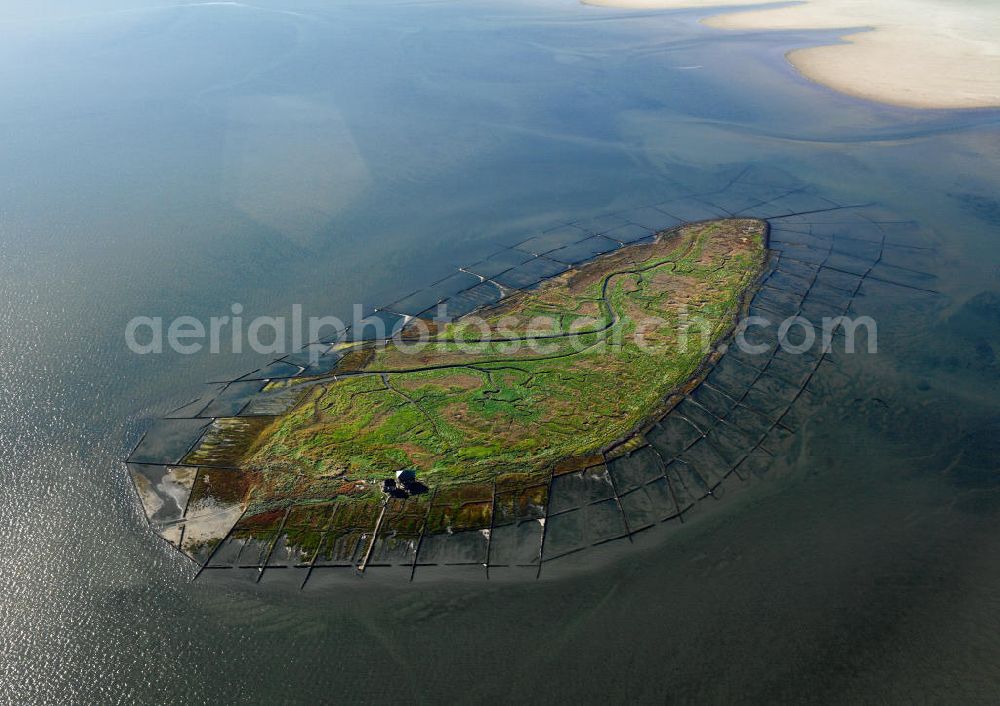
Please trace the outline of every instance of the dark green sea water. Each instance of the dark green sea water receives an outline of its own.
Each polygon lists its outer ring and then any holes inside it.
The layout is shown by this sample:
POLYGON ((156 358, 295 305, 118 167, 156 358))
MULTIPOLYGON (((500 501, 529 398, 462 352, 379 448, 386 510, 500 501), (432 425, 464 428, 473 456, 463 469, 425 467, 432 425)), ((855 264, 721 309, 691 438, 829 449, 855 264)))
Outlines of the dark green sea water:
POLYGON ((915 112, 864 103, 806 82, 785 64, 783 52, 827 35, 718 32, 699 26, 692 14, 620 12, 553 2, 200 3, 187 6, 115 0, 90 4, 63 2, 0 11, 0 385, 0 700, 9 702, 416 701, 641 701, 995 702, 1000 685, 1000 243, 1000 111, 915 112), (816 382, 809 418, 766 480, 698 515, 678 533, 645 536, 627 551, 596 556, 592 570, 525 583, 443 582, 357 585, 301 593, 262 583, 192 580, 194 567, 148 531, 121 460, 151 420, 198 394, 205 380, 231 377, 262 363, 255 355, 135 356, 124 346, 124 324, 134 316, 221 315, 239 301, 248 315, 288 313, 297 302, 309 313, 350 317, 351 304, 391 301, 523 236, 556 223, 721 187, 746 165, 811 187, 840 203, 870 203, 914 221, 939 296, 921 299, 888 287, 867 289, 865 308, 879 323, 879 353, 841 357, 836 372, 816 382))

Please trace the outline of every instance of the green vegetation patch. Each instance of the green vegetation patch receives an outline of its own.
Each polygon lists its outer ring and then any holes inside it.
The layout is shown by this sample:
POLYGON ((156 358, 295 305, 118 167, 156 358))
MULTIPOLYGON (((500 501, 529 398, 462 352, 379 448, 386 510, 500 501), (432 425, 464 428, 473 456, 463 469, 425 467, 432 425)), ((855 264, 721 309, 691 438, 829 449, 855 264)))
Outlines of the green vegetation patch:
POLYGON ((766 259, 766 224, 758 220, 736 219, 690 225, 660 234, 653 242, 625 247, 548 281, 534 291, 519 292, 495 306, 432 329, 429 337, 419 340, 421 322, 410 322, 401 340, 355 343, 333 374, 310 382, 297 405, 284 415, 253 424, 220 421, 191 457, 201 463, 221 460, 253 472, 252 505, 260 510, 294 502, 379 497, 377 483, 400 469, 412 469, 437 497, 427 506, 427 526, 446 528, 482 526, 496 519, 534 516, 546 500, 546 479, 558 466, 573 467, 624 441, 662 408, 665 398, 697 376, 711 347, 729 332, 766 259), (494 494, 503 501, 494 508, 494 494))

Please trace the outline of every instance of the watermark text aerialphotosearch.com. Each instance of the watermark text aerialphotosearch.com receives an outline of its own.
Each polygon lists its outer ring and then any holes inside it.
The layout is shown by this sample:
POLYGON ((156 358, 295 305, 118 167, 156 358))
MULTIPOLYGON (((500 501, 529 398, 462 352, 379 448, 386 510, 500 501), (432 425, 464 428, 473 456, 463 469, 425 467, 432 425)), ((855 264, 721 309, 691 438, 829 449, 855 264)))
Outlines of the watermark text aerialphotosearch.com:
MULTIPOLYGON (((166 321, 161 317, 136 316, 127 323, 124 334, 128 349, 138 355, 160 354, 169 351, 180 355, 254 352, 282 356, 303 350, 307 344, 324 343, 334 344, 349 340, 391 340, 398 351, 418 353, 432 344, 454 352, 504 354, 529 353, 541 356, 568 347, 580 352, 598 346, 620 346, 629 341, 644 351, 666 346, 686 353, 696 346, 707 353, 718 334, 699 313, 683 308, 673 318, 648 317, 623 321, 580 316, 568 324, 554 316, 484 318, 469 314, 452 323, 443 304, 432 321, 409 317, 393 326, 378 316, 363 316, 363 307, 355 304, 351 322, 334 316, 304 316, 302 305, 293 305, 290 316, 256 316, 245 320, 242 304, 234 303, 226 315, 214 316, 205 321, 193 316, 179 316, 166 321)), ((751 315, 739 321, 729 346, 749 354, 768 354, 775 338, 782 351, 796 355, 815 350, 831 352, 838 333, 842 334, 842 351, 854 354, 859 348, 859 333, 864 340, 863 351, 877 353, 877 323, 870 317, 827 316, 816 322, 798 315, 780 319, 751 315)), ((310 356, 322 356, 323 346, 312 346, 310 356)))

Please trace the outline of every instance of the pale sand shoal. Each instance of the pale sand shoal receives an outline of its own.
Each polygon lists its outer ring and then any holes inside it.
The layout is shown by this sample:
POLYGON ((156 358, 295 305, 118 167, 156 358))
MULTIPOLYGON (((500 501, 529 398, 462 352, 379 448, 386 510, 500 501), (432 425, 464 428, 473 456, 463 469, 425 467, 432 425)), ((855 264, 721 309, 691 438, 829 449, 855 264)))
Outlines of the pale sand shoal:
MULTIPOLYGON (((967 108, 1000 106, 1000 2, 987 0, 810 0, 796 5, 769 9, 751 8, 711 17, 704 22, 716 28, 734 30, 859 29, 841 37, 848 43, 800 49, 789 52, 787 57, 804 76, 842 92, 879 102, 915 108, 967 108)), ((707 8, 722 6, 760 5, 759 0, 583 0, 586 4, 635 9, 707 8)))

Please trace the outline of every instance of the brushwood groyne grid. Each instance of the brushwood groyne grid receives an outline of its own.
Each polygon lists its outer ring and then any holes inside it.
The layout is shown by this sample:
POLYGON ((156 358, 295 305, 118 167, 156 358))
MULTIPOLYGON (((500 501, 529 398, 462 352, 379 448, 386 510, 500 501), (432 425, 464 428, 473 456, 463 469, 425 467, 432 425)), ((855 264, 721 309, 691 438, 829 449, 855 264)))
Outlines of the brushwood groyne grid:
MULTIPOLYGON (((545 565, 598 545, 631 542, 637 534, 663 524, 680 524, 700 503, 717 501, 731 489, 766 475, 776 452, 791 439, 814 403, 809 386, 828 366, 837 367, 836 351, 793 354, 780 348, 775 326, 748 328, 745 339, 766 351, 753 355, 727 346, 702 381, 620 454, 581 470, 553 474, 540 486, 492 488, 473 497, 437 492, 387 502, 384 509, 371 503, 352 508, 342 503, 290 507, 250 518, 219 513, 219 522, 235 522, 226 534, 186 552, 204 570, 236 570, 256 579, 279 575, 305 586, 318 578, 380 572, 413 579, 442 567, 483 577, 538 578, 545 565), (458 528, 449 525, 449 511, 458 502, 482 505, 482 526, 458 528)), ((940 297, 925 264, 938 252, 934 241, 914 223, 871 204, 838 204, 802 185, 748 168, 737 174, 721 189, 557 226, 509 246, 426 287, 371 311, 362 324, 380 319, 391 334, 412 317, 434 318, 444 303, 452 319, 498 301, 515 291, 526 289, 604 253, 654 237, 655 233, 689 223, 731 217, 759 218, 768 221, 771 258, 747 312, 776 322, 799 315, 819 328, 823 317, 864 315, 865 288, 876 283, 916 297, 940 297)), ((196 487, 242 471, 234 462, 185 466, 184 460, 218 419, 238 419, 250 431, 288 410, 297 397, 293 390, 264 390, 269 382, 329 374, 341 357, 328 346, 333 339, 317 342, 236 379, 212 384, 203 396, 173 411, 148 429, 126 461, 135 482, 160 497, 160 506, 146 519, 158 534, 179 547, 193 517, 188 501, 196 487)), ((368 335, 364 329, 343 334, 358 341, 368 335)))

